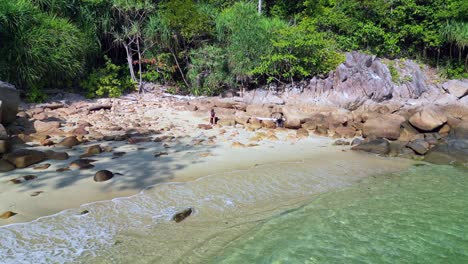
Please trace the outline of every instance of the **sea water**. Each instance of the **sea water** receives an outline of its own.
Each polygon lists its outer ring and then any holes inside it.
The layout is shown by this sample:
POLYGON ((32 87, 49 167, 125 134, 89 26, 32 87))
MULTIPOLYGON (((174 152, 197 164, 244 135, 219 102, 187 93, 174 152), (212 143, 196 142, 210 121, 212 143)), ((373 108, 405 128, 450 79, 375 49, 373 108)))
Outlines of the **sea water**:
POLYGON ((320 195, 302 207, 272 217, 230 243, 220 252, 207 259, 206 263, 430 263, 468 263, 468 171, 448 166, 429 165, 420 167, 414 167, 407 171, 382 177, 372 177, 354 186, 320 195))
POLYGON ((90 204, 31 222, 0 227, 0 263, 298 263, 468 263, 468 171, 449 166, 425 165, 407 168, 406 161, 390 161, 383 159, 371 159, 371 164, 354 163, 344 160, 329 160, 325 166, 307 160, 290 163, 266 164, 245 170, 207 176, 193 182, 171 183, 154 186, 135 196, 90 204), (194 208, 194 213, 181 223, 170 221, 174 213, 189 207, 194 208), (389 173, 393 167, 397 173, 389 173))

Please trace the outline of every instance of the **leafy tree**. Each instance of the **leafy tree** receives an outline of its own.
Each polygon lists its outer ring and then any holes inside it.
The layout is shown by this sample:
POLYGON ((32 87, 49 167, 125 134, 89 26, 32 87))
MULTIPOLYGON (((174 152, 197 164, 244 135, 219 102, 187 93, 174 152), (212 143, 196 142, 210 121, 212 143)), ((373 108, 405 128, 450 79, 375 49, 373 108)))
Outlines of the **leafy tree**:
POLYGON ((254 5, 250 3, 240 2, 224 10, 216 20, 216 26, 220 43, 226 49, 229 71, 237 82, 240 82, 243 88, 250 81, 255 67, 261 62, 261 58, 271 53, 272 48, 270 39, 274 37, 278 29, 286 27, 285 23, 278 19, 272 19, 266 18, 258 14, 254 5))
POLYGON ((138 58, 137 62, 139 69, 139 81, 138 89, 140 93, 143 91, 142 66, 142 62, 144 54, 151 45, 144 39, 143 32, 145 23, 155 8, 154 4, 149 0, 113 0, 112 10, 114 14, 114 21, 108 32, 113 36, 115 41, 123 46, 125 50, 128 67, 132 81, 137 81, 133 67, 135 54, 138 58))
POLYGON ((223 87, 228 87, 232 85, 233 81, 228 71, 226 54, 222 48, 209 45, 192 51, 190 55, 191 64, 187 75, 191 83, 191 93, 195 95, 214 95, 220 93, 223 87))
POLYGON ((268 82, 275 80, 281 82, 290 80, 292 82, 296 79, 300 79, 319 74, 326 73, 334 69, 344 61, 344 55, 337 52, 335 43, 327 37, 326 33, 318 32, 313 24, 311 20, 304 20, 298 25, 285 28, 280 31, 278 38, 272 40, 273 51, 262 58, 262 62, 253 70, 254 73, 268 76, 268 82))

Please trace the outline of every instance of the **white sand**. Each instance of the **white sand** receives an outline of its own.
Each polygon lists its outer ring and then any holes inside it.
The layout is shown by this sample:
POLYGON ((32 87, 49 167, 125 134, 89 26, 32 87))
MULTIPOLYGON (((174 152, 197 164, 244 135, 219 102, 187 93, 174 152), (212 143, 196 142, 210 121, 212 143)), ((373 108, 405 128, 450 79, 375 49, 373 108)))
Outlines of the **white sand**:
POLYGON ((376 173, 401 170, 413 163, 407 160, 383 158, 372 155, 351 152, 348 147, 332 146, 333 139, 313 136, 303 140, 287 140, 288 134, 294 135, 295 131, 277 132, 280 141, 267 141, 255 142, 260 146, 244 148, 232 148, 232 142, 238 141, 245 144, 252 143, 248 140, 257 132, 249 132, 231 127, 217 128, 205 131, 196 128, 199 123, 207 122, 187 112, 179 112, 163 108, 147 110, 148 116, 159 116, 157 127, 174 127, 166 135, 185 136, 168 143, 169 149, 163 146, 166 142, 159 143, 153 142, 130 144, 126 142, 93 142, 78 146, 72 150, 59 147, 40 147, 36 149, 52 149, 56 151, 67 151, 71 158, 66 161, 44 161, 53 165, 45 171, 36 171, 31 168, 21 169, 6 173, 0 173, 0 213, 9 210, 18 214, 6 220, 0 219, 0 225, 30 221, 42 216, 53 214, 69 208, 76 208, 85 203, 132 195, 137 193, 146 187, 160 183, 190 181, 208 175, 248 168, 262 164, 308 159, 322 165, 334 159, 375 168, 376 173), (94 169, 56 172, 57 168, 65 167, 83 153, 86 147, 98 143, 104 146, 112 146, 115 152, 127 152, 122 158, 112 159, 112 153, 103 153, 91 158, 96 160, 94 169), (94 172, 104 169, 121 174, 106 182, 98 183, 93 181, 94 172), (36 175, 37 179, 19 184, 8 182, 14 178, 30 174, 36 175), (217 136, 212 145, 208 144, 194 145, 193 140, 206 139, 212 136, 217 136), (155 152, 168 152, 168 154, 157 158, 153 157, 155 152), (43 191, 37 197, 30 196, 37 191, 43 191), (224 135, 220 135, 220 129, 228 130, 224 135))

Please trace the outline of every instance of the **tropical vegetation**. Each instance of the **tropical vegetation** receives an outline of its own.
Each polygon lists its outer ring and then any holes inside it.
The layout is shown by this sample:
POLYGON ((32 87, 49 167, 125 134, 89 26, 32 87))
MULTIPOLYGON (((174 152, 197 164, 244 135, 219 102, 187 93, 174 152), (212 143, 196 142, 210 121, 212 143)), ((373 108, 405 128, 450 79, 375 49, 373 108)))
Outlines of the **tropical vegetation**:
POLYGON ((438 68, 449 78, 466 78, 468 66, 468 1, 458 0, 248 0, 241 1, 224 0, 9 0, 0 2, 0 79, 14 84, 28 94, 28 98, 35 101, 44 99, 43 91, 48 88, 84 90, 89 96, 119 96, 127 89, 137 89, 144 93, 143 82, 153 82, 179 87, 178 91, 183 93, 215 95, 230 89, 244 89, 270 83, 289 83, 329 72, 344 60, 344 51, 359 50, 390 58, 413 58, 438 68))

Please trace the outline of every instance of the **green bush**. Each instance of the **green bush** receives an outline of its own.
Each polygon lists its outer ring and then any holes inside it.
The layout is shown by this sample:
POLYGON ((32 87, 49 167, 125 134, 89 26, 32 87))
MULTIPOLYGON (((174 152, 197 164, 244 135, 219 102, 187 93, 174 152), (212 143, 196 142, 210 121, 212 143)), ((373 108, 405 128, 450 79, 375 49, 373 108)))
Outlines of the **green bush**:
POLYGON ((121 96, 124 91, 132 89, 135 89, 135 83, 131 81, 132 80, 123 73, 126 72, 127 68, 118 66, 112 63, 109 58, 105 57, 105 66, 94 71, 88 76, 88 78, 81 83, 82 87, 87 90, 87 96, 91 98, 104 96, 117 97, 121 96))
POLYGON ((218 37, 222 47, 226 50, 229 71, 237 81, 244 83, 250 81, 253 74, 252 70, 261 62, 261 58, 270 54, 272 50, 271 41, 275 36, 279 29, 287 27, 286 23, 276 18, 269 18, 259 15, 256 10, 256 6, 253 3, 239 2, 224 10, 218 17, 216 21, 216 26, 218 37))
POLYGON ((174 65, 173 59, 170 53, 161 53, 150 59, 143 60, 145 64, 145 70, 142 75, 142 77, 145 81, 166 84, 168 84, 172 79, 173 74, 176 72, 176 65, 174 65))
POLYGON ((29 88, 26 97, 28 102, 33 103, 40 103, 44 102, 47 98, 47 96, 42 90, 34 86, 29 88))
POLYGON ((228 86, 233 84, 233 81, 228 72, 227 57, 224 50, 215 46, 206 46, 197 50, 191 51, 190 56, 191 64, 188 71, 187 76, 191 84, 190 92, 195 95, 207 95, 212 96, 220 93, 222 87, 228 86))
POLYGON ((341 63, 345 60, 344 55, 336 51, 334 42, 326 37, 326 33, 317 32, 313 24, 310 20, 305 20, 296 26, 291 26, 280 30, 277 38, 272 40, 271 46, 273 47, 272 53, 262 57, 261 63, 251 72, 260 75, 264 75, 268 76, 268 82, 275 80, 280 82, 285 81, 290 81, 328 72, 335 69, 341 63))
POLYGON ((85 35, 72 23, 68 20, 42 12, 29 1, 12 0, 0 2, 0 37, 1 41, 0 50, 0 78, 13 83, 20 88, 31 88, 38 89, 47 85, 53 86, 59 84, 68 83, 83 73, 86 53, 89 46, 85 35))

